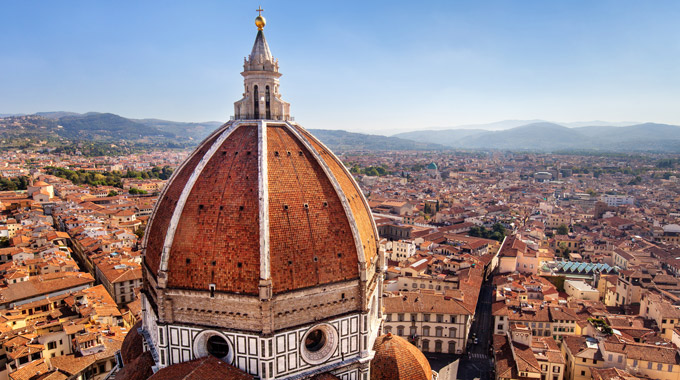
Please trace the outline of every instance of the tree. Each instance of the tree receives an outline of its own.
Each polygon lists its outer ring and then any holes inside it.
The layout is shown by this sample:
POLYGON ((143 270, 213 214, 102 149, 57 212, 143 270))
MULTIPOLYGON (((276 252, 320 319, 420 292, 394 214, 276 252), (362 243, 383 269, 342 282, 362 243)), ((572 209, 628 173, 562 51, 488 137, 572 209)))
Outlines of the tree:
POLYGON ((114 190, 111 190, 108 194, 107 196, 110 197, 119 195, 118 194, 118 192, 114 190))
POLYGON ((134 232, 140 240, 143 238, 145 230, 141 227, 138 227, 134 232))
POLYGON ((557 230, 557 234, 560 235, 567 235, 569 232, 569 228, 564 224, 562 224, 558 226, 557 230))
POLYGON ((567 247, 566 243, 562 242, 560 244, 559 242, 559 247, 558 252, 560 252, 562 256, 567 257, 570 252, 569 248, 567 247))

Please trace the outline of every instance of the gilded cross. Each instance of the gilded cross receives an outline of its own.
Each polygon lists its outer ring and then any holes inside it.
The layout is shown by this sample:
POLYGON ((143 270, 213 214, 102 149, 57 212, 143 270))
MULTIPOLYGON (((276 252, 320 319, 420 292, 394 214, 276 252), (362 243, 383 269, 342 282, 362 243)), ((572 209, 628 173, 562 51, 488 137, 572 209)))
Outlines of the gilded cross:
POLYGON ((264 11, 261 7, 260 5, 258 9, 255 10, 258 11, 258 15, 261 16, 261 12, 264 11))

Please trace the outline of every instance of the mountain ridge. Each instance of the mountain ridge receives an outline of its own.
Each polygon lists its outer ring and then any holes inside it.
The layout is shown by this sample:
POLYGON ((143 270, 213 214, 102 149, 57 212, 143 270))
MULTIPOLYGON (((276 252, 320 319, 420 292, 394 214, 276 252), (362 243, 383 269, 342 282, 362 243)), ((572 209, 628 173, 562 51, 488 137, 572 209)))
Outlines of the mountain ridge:
POLYGON ((680 126, 648 122, 627 126, 595 126, 569 127, 556 123, 540 122, 497 131, 479 130, 465 130, 419 131, 400 133, 392 136, 423 142, 437 142, 455 149, 494 150, 560 151, 567 150, 618 151, 655 152, 680 153, 680 126))
MULTIPOLYGON (((586 126, 570 127, 557 123, 538 121, 501 130, 468 129, 424 130, 400 133, 389 136, 351 132, 339 130, 311 129, 318 138, 332 149, 338 151, 436 150, 464 149, 469 150, 506 150, 552 152, 559 151, 646 152, 680 153, 680 126, 648 122, 625 126, 586 126)), ((0 117, 0 137, 6 140, 47 140, 55 144, 79 141, 91 141, 101 143, 127 142, 149 146, 189 147, 201 141, 223 123, 218 121, 200 122, 178 122, 152 118, 142 119, 127 118, 111 113, 89 112, 83 114, 65 111, 57 111, 23 115, 0 117)), ((509 122, 516 123, 521 121, 499 121, 498 125, 509 122)), ((7 146, 13 146, 13 141, 3 142, 7 146)), ((27 141, 14 144, 25 146, 27 141)))

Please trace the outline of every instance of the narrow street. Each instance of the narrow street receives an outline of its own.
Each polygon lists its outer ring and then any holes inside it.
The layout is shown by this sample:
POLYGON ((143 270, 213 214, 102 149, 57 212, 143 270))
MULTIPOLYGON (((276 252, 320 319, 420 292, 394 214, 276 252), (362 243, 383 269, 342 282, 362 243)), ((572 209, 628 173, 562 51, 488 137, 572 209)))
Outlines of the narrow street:
POLYGON ((490 347, 493 331, 493 318, 491 311, 493 288, 490 279, 483 284, 480 293, 480 297, 477 304, 474 320, 470 332, 470 337, 476 336, 478 340, 478 344, 469 344, 467 355, 462 355, 458 373, 458 379, 465 380, 471 380, 477 378, 484 380, 490 380, 494 378, 492 373, 493 369, 493 365, 491 360, 489 347, 490 347))

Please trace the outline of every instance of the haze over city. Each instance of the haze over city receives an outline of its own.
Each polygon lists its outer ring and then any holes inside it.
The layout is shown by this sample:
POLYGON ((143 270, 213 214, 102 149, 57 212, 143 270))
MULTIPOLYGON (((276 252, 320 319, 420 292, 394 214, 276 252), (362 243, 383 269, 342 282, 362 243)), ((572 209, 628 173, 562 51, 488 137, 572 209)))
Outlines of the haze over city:
MULTIPOLYGON (((680 45, 677 32, 680 4, 675 1, 574 1, 566 2, 520 1, 411 2, 405 1, 356 2, 265 1, 261 5, 271 17, 267 30, 273 55, 281 61, 283 96, 294 105, 290 112, 302 123, 316 128, 387 134, 412 130, 453 127, 512 119, 563 122, 590 121, 680 123, 677 101, 680 97, 680 45)), ((242 91, 242 60, 252 44, 251 21, 248 17, 260 3, 213 1, 195 3, 141 2, 5 2, 0 6, 6 17, 0 27, 0 42, 4 53, 0 65, 0 113, 11 114, 45 111, 110 112, 133 118, 156 118, 180 121, 226 121, 233 112, 233 102, 242 91)))

